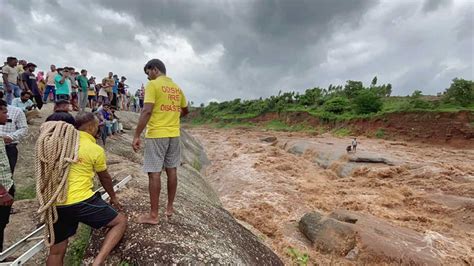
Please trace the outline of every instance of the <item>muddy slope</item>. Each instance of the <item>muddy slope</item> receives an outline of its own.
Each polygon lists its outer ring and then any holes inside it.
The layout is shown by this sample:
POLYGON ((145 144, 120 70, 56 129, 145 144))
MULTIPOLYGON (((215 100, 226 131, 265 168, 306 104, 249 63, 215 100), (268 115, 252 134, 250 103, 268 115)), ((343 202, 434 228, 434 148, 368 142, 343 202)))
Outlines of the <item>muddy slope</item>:
MULTIPOLYGON (((324 122, 306 112, 293 112, 283 113, 279 115, 276 113, 267 113, 258 117, 243 120, 261 125, 276 119, 282 120, 289 125, 303 124, 312 126, 316 128, 320 127, 329 130, 336 129, 342 127, 348 127, 356 135, 375 136, 376 131, 382 131, 385 139, 414 141, 435 144, 448 145, 456 147, 467 147, 474 148, 474 112, 470 111, 462 111, 458 112, 414 112, 392 113, 369 119, 358 119, 340 122, 324 122)), ((199 114, 193 114, 195 117, 199 114)))

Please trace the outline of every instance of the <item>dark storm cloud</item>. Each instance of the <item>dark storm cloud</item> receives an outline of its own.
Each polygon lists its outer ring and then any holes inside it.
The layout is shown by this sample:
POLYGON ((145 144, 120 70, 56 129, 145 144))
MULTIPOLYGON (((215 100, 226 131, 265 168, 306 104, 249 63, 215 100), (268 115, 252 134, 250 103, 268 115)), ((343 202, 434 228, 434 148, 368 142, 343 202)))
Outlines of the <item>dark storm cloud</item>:
POLYGON ((369 82, 374 75, 379 76, 379 82, 392 82, 395 94, 407 95, 416 88, 428 93, 435 93, 448 86, 451 79, 457 76, 472 79, 473 32, 472 27, 473 2, 460 0, 454 1, 435 0, 417 1, 366 0, 336 1, 331 0, 291 1, 286 0, 200 1, 120 1, 114 0, 58 1, 0 1, 2 22, 0 26, 0 56, 14 55, 34 61, 45 67, 51 63, 64 64, 90 68, 93 75, 103 76, 110 70, 127 76, 134 89, 146 81, 142 71, 143 65, 150 57, 160 57, 167 63, 170 75, 184 88, 190 99, 197 103, 206 102, 210 99, 252 98, 271 95, 281 90, 304 90, 310 87, 341 83, 351 79, 369 82))
POLYGON ((451 2, 452 4, 452 0, 425 0, 425 1, 422 8, 424 10, 422 11, 428 12, 433 11, 437 9, 450 4, 451 2))

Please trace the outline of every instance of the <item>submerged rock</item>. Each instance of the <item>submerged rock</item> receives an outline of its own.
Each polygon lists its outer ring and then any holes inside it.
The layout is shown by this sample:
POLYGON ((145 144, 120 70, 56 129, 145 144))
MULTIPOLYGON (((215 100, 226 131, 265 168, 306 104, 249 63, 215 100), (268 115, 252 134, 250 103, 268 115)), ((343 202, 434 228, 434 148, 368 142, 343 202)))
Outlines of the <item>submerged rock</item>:
POLYGON ((386 164, 391 166, 395 165, 394 163, 387 159, 382 157, 371 157, 353 156, 355 157, 350 157, 349 160, 350 162, 365 163, 381 163, 386 164))
POLYGON ((273 136, 268 136, 270 137, 261 138, 260 140, 264 142, 272 143, 276 141, 277 141, 277 137, 273 136))

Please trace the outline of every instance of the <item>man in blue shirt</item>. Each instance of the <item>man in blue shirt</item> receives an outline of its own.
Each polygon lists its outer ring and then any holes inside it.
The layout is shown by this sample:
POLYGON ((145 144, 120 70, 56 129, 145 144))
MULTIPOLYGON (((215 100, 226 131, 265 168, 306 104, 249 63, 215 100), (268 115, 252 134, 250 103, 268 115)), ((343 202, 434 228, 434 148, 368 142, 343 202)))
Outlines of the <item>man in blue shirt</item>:
POLYGON ((55 78, 56 96, 56 101, 65 100, 70 100, 70 84, 69 75, 70 77, 69 69, 68 67, 64 67, 63 69, 59 68, 57 69, 58 71, 58 76, 57 74, 55 78))

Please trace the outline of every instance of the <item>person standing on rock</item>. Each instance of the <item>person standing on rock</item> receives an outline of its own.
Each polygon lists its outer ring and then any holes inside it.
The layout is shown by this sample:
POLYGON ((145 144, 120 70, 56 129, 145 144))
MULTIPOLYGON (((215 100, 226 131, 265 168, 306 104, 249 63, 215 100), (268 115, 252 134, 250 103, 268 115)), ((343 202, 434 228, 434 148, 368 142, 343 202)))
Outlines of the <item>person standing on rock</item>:
POLYGON ((180 133, 180 117, 185 116, 188 112, 187 101, 182 91, 177 84, 172 81, 172 79, 166 76, 166 69, 164 63, 158 59, 152 59, 145 65, 144 70, 148 77, 149 81, 146 86, 144 94, 144 107, 141 113, 132 144, 133 150, 136 152, 140 149, 141 143, 140 137, 146 126, 143 170, 148 173, 149 179, 149 183, 150 203, 151 207, 150 212, 139 216, 137 222, 149 224, 158 224, 159 220, 159 199, 161 187, 161 182, 160 178, 163 167, 165 168, 167 176, 168 201, 166 211, 166 215, 169 219, 174 213, 173 204, 177 188, 177 168, 180 163, 180 145, 179 141, 180 133))
POLYGON ((357 140, 355 137, 352 141, 352 149, 355 154, 356 152, 357 144, 358 144, 357 140))

